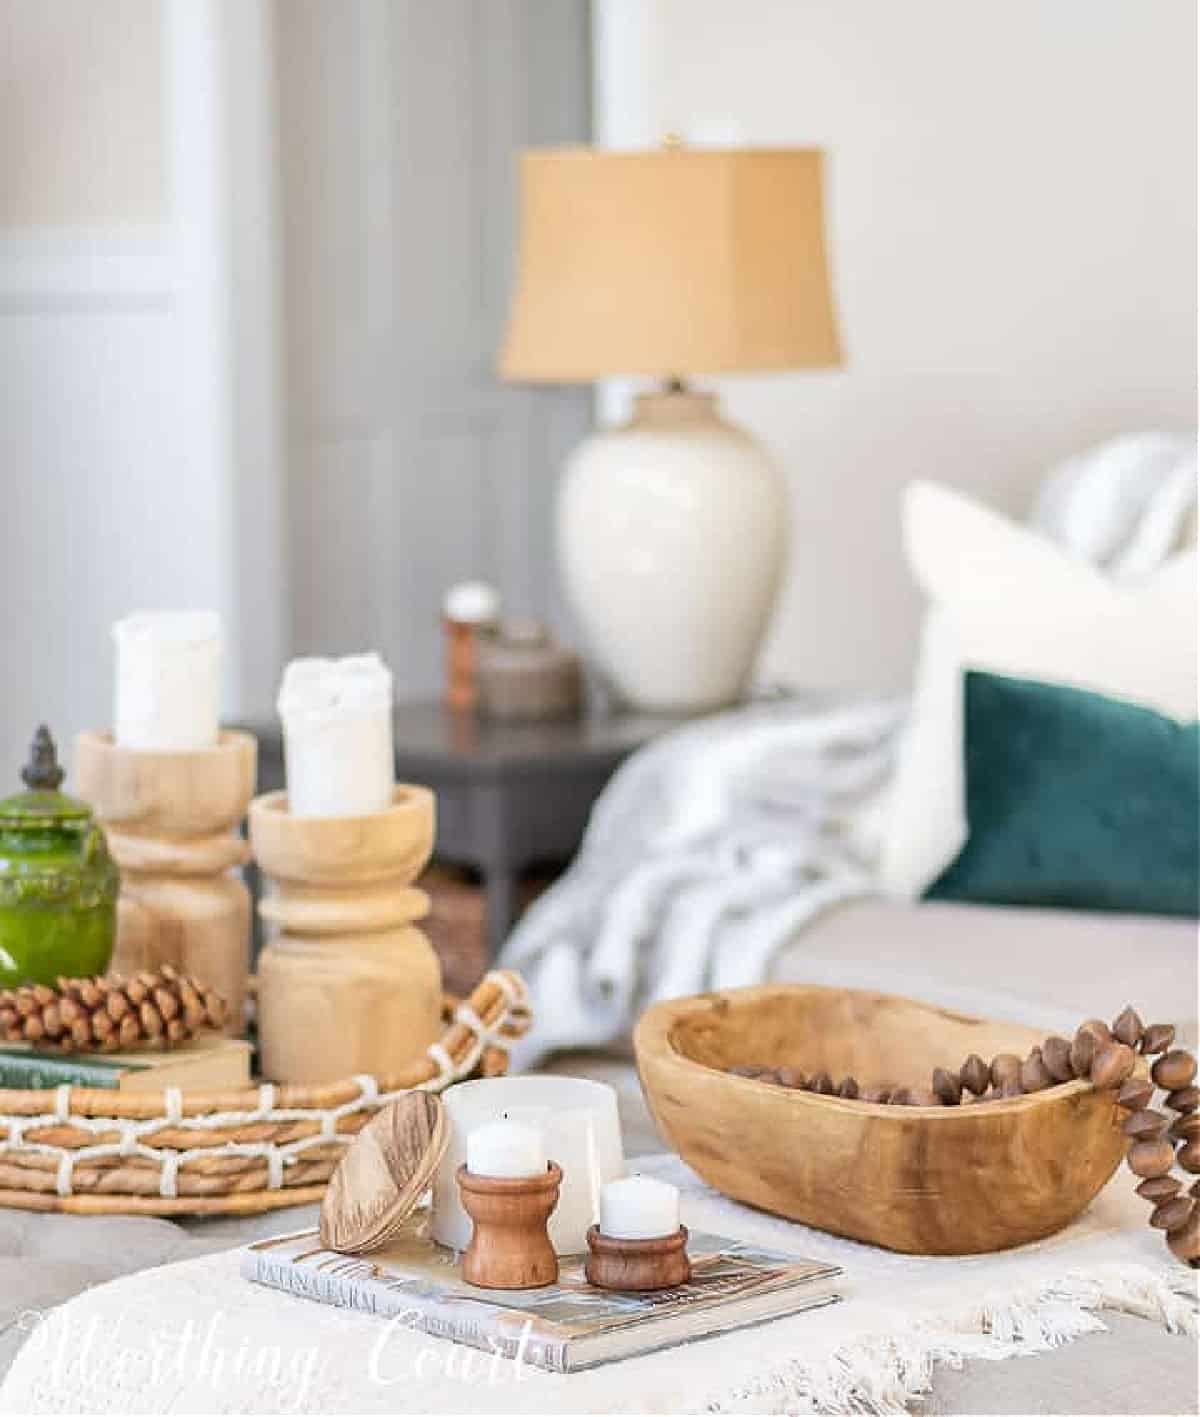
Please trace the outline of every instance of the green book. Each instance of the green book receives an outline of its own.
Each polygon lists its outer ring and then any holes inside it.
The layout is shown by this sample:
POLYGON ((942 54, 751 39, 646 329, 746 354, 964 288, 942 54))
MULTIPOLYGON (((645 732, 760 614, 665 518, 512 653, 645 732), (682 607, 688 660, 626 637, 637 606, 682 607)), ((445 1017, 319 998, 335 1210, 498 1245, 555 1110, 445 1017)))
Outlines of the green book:
POLYGON ((125 1058, 117 1061, 104 1058, 75 1055, 58 1056, 21 1049, 0 1048, 0 1089, 31 1089, 52 1088, 64 1084, 81 1087, 118 1089, 123 1073, 134 1067, 140 1068, 145 1065, 132 1064, 125 1058))
POLYGON ((185 1044, 165 1050, 141 1049, 129 1053, 97 1054, 63 1054, 39 1050, 24 1044, 0 1046, 0 1089, 44 1089, 66 1084, 77 1087, 135 1091, 157 1091, 170 1086, 196 1091, 232 1091, 250 1086, 250 1045, 245 1041, 217 1035, 204 1035, 185 1044))

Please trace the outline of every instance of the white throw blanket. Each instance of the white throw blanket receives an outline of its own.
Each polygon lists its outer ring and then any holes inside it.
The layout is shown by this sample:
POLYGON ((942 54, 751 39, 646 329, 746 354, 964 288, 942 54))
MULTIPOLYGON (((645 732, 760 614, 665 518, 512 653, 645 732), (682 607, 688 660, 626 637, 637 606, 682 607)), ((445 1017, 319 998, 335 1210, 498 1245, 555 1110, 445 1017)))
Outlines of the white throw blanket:
MULTIPOLYGON (((872 892, 881 808, 904 704, 894 700, 825 707, 804 700, 757 704, 689 724, 645 747, 618 772, 595 807, 581 851, 572 867, 525 915, 502 950, 501 964, 521 971, 532 989, 535 1029, 514 1051, 514 1064, 524 1067, 558 1047, 604 1045, 623 1038, 644 1006, 659 999, 762 981, 774 954, 805 924, 836 903, 872 892)), ((1146 433, 1117 439, 1052 471, 1039 492, 1032 523, 1076 554, 1125 579, 1147 574, 1184 540, 1192 539, 1196 496, 1196 438, 1146 433)))

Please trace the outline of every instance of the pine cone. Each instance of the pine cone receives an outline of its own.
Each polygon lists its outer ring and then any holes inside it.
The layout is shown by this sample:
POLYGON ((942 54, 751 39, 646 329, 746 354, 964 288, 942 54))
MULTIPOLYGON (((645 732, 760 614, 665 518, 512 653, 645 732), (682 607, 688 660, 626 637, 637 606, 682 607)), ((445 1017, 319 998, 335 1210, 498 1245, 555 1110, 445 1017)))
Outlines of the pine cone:
POLYGON ((143 972, 127 980, 117 976, 71 979, 59 977, 57 990, 40 984, 0 991, 0 1038, 7 1042, 22 1042, 49 1050, 69 1052, 117 1052, 148 1046, 166 1049, 189 1040, 202 1030, 221 1028, 227 1014, 225 999, 193 979, 164 964, 157 972, 143 972))

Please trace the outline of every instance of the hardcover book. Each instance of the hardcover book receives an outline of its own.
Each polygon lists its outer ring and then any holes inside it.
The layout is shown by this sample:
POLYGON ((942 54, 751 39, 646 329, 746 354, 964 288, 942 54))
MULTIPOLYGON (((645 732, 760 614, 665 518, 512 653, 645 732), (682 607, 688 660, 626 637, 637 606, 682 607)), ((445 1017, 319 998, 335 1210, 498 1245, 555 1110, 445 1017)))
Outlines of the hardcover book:
POLYGON ((221 1091, 250 1087, 250 1046, 247 1042, 218 1035, 204 1035, 169 1050, 140 1050, 127 1053, 100 1054, 48 1052, 25 1045, 0 1046, 0 1089, 28 1089, 51 1088, 65 1083, 76 1087, 116 1089, 122 1091, 158 1091, 170 1086, 192 1091, 221 1091))
POLYGON ((482 1290, 463 1282, 458 1256, 427 1238, 427 1216, 417 1216, 383 1249, 368 1256, 349 1256, 322 1248, 316 1230, 256 1242, 243 1253, 243 1277, 309 1299, 403 1321, 408 1327, 556 1372, 577 1371, 835 1302, 841 1297, 833 1285, 841 1269, 713 1235, 694 1234, 688 1239, 693 1278, 682 1287, 648 1293, 620 1293, 593 1288, 585 1281, 583 1256, 562 1260, 556 1285, 525 1291, 482 1290))

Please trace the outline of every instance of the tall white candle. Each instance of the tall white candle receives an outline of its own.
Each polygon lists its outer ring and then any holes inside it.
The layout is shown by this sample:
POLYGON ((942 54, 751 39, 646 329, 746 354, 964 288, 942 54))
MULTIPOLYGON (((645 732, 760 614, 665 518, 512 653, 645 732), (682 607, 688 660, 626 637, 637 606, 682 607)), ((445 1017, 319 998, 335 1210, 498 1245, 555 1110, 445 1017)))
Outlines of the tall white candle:
POLYGON ((307 658, 294 660, 285 669, 277 704, 283 727, 286 784, 289 811, 300 817, 360 816, 382 811, 392 803, 394 766, 392 715, 392 675, 378 655, 373 653, 337 659, 307 658))
POLYGON ((539 1176, 547 1170, 547 1154, 542 1132, 537 1127, 506 1120, 500 1120, 477 1127, 468 1134, 466 1148, 466 1167, 473 1175, 496 1178, 525 1178, 539 1176))
POLYGON ((468 1139, 483 1124, 504 1120, 536 1127, 543 1137, 546 1160, 556 1162, 563 1170, 559 1201, 548 1223, 549 1238, 559 1256, 585 1253, 587 1229, 597 1220, 601 1185, 623 1174, 624 1165, 615 1092, 609 1086, 589 1080, 544 1075, 483 1079, 452 1086, 441 1095, 451 1135, 447 1150, 435 1176, 432 1225, 432 1236, 439 1244, 463 1251, 471 1239, 472 1223, 462 1206, 455 1173, 468 1158, 468 1139))
POLYGON ((214 747, 219 735, 221 641, 219 618, 214 612, 138 612, 113 624, 116 653, 114 736, 120 746, 144 750, 187 751, 214 747))
POLYGON ((636 1175, 605 1184, 600 1194, 599 1232, 609 1238, 635 1240, 660 1238, 676 1234, 679 1228, 679 1191, 674 1185, 648 1177, 636 1175))

